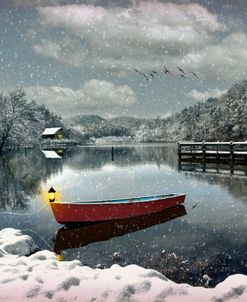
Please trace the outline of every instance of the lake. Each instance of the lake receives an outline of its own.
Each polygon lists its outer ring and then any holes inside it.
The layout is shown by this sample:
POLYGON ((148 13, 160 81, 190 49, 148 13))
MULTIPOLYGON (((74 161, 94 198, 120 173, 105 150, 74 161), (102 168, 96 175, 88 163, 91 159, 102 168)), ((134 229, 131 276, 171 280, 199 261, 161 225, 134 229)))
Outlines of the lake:
POLYGON ((243 167, 231 174, 225 166, 210 169, 203 172, 197 167, 188 166, 182 167, 178 164, 176 144, 150 144, 143 145, 115 146, 113 156, 111 146, 84 146, 75 148, 51 150, 26 149, 8 152, 0 162, 0 228, 12 227, 20 229, 33 237, 40 249, 61 250, 64 260, 80 259, 83 264, 95 267, 108 267, 115 263, 125 265, 133 263, 158 270, 176 282, 187 282, 194 285, 204 284, 203 275, 209 275, 212 280, 209 285, 214 285, 233 273, 247 273, 247 166, 243 167), (47 191, 52 186, 57 190, 61 199, 65 201, 96 200, 114 198, 124 198, 157 194, 186 193, 186 201, 184 206, 146 217, 121 221, 117 223, 109 222, 83 225, 72 229, 64 228, 56 222, 47 201, 47 191))

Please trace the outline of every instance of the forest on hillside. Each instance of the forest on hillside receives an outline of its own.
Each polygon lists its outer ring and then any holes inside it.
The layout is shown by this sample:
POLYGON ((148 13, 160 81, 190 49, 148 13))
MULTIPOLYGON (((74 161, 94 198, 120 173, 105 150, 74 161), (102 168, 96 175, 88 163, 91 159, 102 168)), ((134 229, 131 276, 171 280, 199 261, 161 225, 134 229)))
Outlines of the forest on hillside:
POLYGON ((129 137, 134 141, 139 142, 163 142, 183 140, 206 141, 229 141, 234 140, 238 141, 247 140, 247 80, 235 84, 224 96, 217 98, 211 98, 203 102, 199 102, 195 105, 184 109, 180 112, 173 115, 165 119, 155 118, 157 119, 145 119, 129 117, 119 117, 108 119, 104 119, 97 116, 90 116, 78 115, 70 120, 70 127, 77 130, 87 139, 112 136, 129 137))
POLYGON ((101 142, 117 139, 117 141, 148 142, 173 142, 181 140, 208 141, 243 141, 247 140, 247 79, 232 86, 226 94, 219 98, 211 98, 205 101, 184 109, 180 112, 173 115, 165 119, 156 118, 154 119, 149 119, 129 117, 120 117, 105 119, 96 115, 85 115, 82 113, 69 119, 64 120, 59 116, 53 113, 43 105, 39 105, 34 101, 27 100, 25 93, 22 89, 18 89, 11 91, 7 94, 0 94, 0 104, 1 108, 0 117, 0 151, 7 146, 16 146, 26 144, 33 145, 41 142, 41 134, 46 127, 63 127, 66 138, 82 143, 94 143, 101 139, 101 142))

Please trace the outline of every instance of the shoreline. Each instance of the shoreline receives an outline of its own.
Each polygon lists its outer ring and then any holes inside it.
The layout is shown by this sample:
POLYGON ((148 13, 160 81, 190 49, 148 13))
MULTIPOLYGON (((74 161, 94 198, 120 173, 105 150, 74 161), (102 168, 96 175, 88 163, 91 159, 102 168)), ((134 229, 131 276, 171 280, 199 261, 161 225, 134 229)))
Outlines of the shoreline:
POLYGON ((109 269, 91 268, 87 266, 82 266, 81 262, 77 260, 60 262, 54 253, 47 250, 36 252, 37 247, 33 240, 30 236, 24 234, 19 230, 8 228, 0 231, 0 298, 5 302, 16 301, 55 301, 164 301, 172 302, 175 301, 191 302, 196 301, 233 301, 243 302, 247 300, 247 276, 239 274, 230 276, 214 288, 194 287, 185 283, 179 284, 172 281, 157 271, 132 264, 124 267, 114 264, 109 269))

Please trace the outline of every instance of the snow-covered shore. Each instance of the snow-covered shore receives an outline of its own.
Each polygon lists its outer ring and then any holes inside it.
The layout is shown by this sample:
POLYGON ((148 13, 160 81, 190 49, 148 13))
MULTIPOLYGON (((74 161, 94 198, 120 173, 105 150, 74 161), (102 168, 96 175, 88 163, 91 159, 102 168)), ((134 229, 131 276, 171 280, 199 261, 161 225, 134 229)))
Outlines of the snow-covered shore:
POLYGON ((23 234, 21 231, 9 228, 0 231, 0 301, 10 302, 15 301, 21 302, 28 301, 58 301, 62 302, 69 301, 120 301, 141 301, 170 302, 178 301, 189 302, 198 301, 202 302, 207 301, 221 302, 226 301, 230 301, 247 302, 247 276, 243 275, 234 275, 229 277, 223 282, 219 284, 213 289, 208 289, 201 287, 195 287, 185 284, 178 284, 168 279, 160 273, 154 270, 146 269, 136 265, 130 265, 122 268, 118 265, 114 265, 108 269, 94 269, 81 265, 80 261, 59 261, 54 253, 49 251, 43 251, 35 252, 37 248, 31 237, 23 234))

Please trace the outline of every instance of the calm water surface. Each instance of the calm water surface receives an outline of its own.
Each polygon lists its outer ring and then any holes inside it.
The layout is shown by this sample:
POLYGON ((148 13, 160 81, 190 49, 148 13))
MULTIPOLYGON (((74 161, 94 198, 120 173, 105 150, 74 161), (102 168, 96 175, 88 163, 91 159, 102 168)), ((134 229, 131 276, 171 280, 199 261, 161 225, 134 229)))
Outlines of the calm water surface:
POLYGON ((65 260, 80 259, 82 263, 93 266, 99 265, 106 267, 116 262, 122 265, 133 263, 158 269, 168 274, 164 267, 167 263, 167 255, 173 255, 171 260, 179 265, 190 263, 189 271, 198 270, 199 264, 222 267, 217 278, 224 279, 228 274, 239 272, 247 274, 247 172, 244 167, 241 172, 231 176, 224 167, 215 173, 207 173, 197 172, 192 169, 178 169, 176 145, 140 145, 136 146, 115 146, 114 161, 111 152, 111 146, 97 147, 90 146, 64 150, 58 150, 54 153, 37 150, 21 150, 9 153, 0 162, 0 228, 12 227, 21 229, 32 236, 41 249, 53 250, 55 245, 62 249, 65 260), (51 185, 58 191, 62 200, 73 201, 130 197, 178 192, 187 193, 185 208, 181 208, 147 218, 119 222, 119 224, 109 223, 88 225, 72 230, 66 230, 56 222, 46 200, 47 192, 51 185))

